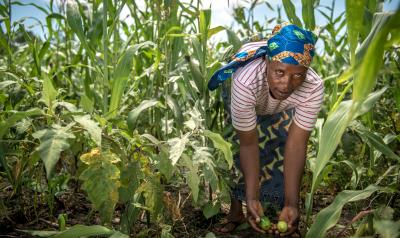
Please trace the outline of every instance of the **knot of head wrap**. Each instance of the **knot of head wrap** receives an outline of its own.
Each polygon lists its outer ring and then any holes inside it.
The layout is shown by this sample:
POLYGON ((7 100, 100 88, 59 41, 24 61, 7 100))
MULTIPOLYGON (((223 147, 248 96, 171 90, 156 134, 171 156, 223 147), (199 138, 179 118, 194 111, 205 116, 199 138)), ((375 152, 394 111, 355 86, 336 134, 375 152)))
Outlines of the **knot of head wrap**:
POLYGON ((266 45, 262 46, 257 49, 239 52, 233 56, 231 61, 226 65, 221 68, 214 73, 208 83, 208 88, 212 90, 216 89, 222 82, 231 77, 234 72, 239 68, 244 66, 253 60, 262 57, 268 56, 269 60, 273 61, 277 61, 289 64, 300 65, 307 67, 309 67, 315 52, 314 48, 317 38, 315 34, 310 31, 305 30, 293 24, 287 23, 283 23, 274 27, 271 37, 266 41, 266 45))

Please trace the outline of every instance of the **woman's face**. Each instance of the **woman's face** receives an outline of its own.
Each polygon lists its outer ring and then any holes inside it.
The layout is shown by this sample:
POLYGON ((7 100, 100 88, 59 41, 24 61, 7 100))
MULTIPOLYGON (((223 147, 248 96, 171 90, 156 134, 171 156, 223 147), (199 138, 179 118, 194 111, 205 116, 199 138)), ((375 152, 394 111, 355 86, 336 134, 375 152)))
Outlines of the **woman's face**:
POLYGON ((288 64, 276 61, 271 61, 267 60, 267 79, 271 95, 276 99, 283 100, 287 98, 292 94, 294 90, 302 84, 306 77, 308 68, 302 65, 298 65, 288 64))

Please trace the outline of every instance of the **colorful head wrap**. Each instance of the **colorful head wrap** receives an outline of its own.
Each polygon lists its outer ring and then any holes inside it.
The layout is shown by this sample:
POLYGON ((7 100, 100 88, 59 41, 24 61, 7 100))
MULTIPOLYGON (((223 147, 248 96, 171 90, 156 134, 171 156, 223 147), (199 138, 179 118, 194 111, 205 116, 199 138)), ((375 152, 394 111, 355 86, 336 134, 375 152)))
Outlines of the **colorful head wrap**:
POLYGON ((231 77, 234 72, 239 68, 260 57, 268 56, 269 60, 282 62, 287 64, 302 65, 306 67, 310 66, 314 52, 314 48, 317 38, 315 34, 310 31, 305 30, 293 24, 288 23, 284 23, 274 27, 271 37, 266 41, 266 45, 254 50, 240 52, 234 55, 229 63, 215 72, 208 83, 208 88, 212 90, 216 89, 222 82, 231 77))

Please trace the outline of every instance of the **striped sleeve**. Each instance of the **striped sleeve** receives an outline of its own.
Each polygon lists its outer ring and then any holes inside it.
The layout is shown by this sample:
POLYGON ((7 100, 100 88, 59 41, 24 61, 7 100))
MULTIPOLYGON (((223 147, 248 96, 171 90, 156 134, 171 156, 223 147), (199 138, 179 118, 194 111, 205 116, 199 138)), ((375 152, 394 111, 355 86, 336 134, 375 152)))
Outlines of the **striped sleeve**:
POLYGON ((240 82, 239 77, 237 80, 235 74, 234 74, 232 82, 231 97, 232 95, 231 105, 231 109, 232 123, 234 128, 241 131, 250 131, 256 127, 256 113, 255 109, 256 101, 255 95, 249 87, 240 82))
POLYGON ((324 92, 324 88, 323 81, 321 81, 312 89, 311 93, 304 102, 300 103, 295 109, 294 121, 296 125, 305 130, 310 131, 313 129, 317 119, 319 111, 320 111, 323 100, 324 92))

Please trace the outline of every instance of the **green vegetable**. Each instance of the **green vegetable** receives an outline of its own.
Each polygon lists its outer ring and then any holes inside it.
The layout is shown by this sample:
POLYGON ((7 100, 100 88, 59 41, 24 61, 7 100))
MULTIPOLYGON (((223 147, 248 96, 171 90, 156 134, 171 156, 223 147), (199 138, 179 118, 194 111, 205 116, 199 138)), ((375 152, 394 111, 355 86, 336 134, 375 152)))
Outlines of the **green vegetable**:
POLYGON ((279 221, 277 224, 277 228, 280 233, 283 233, 287 231, 288 227, 287 223, 284 221, 279 221))
POLYGON ((269 230, 271 227, 271 223, 268 217, 264 216, 263 216, 260 221, 260 227, 264 230, 269 230))

